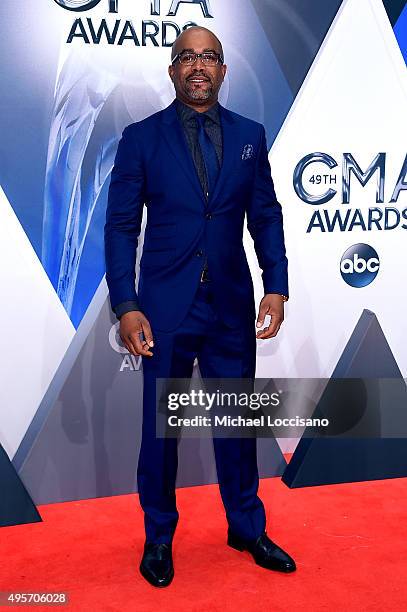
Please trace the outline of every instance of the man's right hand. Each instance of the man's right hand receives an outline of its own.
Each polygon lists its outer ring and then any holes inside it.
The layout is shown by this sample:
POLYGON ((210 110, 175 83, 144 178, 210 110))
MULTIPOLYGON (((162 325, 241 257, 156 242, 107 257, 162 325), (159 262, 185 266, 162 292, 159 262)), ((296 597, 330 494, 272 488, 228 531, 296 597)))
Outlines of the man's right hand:
POLYGON ((153 356, 153 354, 149 348, 154 346, 151 328, 148 320, 141 311, 130 311, 120 316, 120 327, 119 331, 121 339, 129 352, 134 355, 153 356), (139 336, 142 334, 144 335, 144 340, 139 336))

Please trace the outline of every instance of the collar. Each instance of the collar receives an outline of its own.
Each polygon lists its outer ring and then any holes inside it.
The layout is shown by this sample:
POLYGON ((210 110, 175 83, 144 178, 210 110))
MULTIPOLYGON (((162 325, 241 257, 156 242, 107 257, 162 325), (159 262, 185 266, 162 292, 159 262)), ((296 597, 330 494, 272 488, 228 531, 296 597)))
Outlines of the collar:
MULTIPOLYGON (((195 117, 198 113, 198 111, 196 111, 192 108, 181 101, 177 98, 175 98, 176 109, 179 117, 183 123, 184 123, 195 117)), ((203 113, 199 113, 209 118, 216 124, 220 125, 219 106, 218 100, 207 110, 203 113)))

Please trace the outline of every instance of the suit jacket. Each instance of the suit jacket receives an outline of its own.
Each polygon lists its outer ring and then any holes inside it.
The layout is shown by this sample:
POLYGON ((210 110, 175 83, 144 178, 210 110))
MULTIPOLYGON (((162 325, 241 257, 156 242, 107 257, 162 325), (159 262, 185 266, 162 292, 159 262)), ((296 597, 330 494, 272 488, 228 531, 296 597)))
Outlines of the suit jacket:
POLYGON ((223 138, 223 163, 213 192, 206 201, 177 113, 174 100, 168 107, 125 128, 118 146, 110 183, 105 228, 106 277, 112 307, 135 299, 155 330, 172 331, 180 325, 192 302, 199 283, 203 264, 206 256, 214 294, 214 306, 226 326, 235 327, 256 316, 252 281, 242 240, 245 215, 261 269, 265 293, 288 294, 287 270, 281 206, 277 200, 271 175, 264 127, 259 123, 231 111, 219 104, 223 138), (135 287, 135 271, 136 253, 144 204, 148 209, 137 294, 135 287))

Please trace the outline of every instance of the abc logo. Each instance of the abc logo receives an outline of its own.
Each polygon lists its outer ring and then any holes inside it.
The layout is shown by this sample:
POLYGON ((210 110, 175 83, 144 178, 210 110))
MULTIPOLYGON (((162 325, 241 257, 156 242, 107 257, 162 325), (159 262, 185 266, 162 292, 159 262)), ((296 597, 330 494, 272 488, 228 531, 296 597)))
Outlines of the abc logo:
POLYGON ((358 243, 348 248, 342 256, 340 264, 340 271, 343 279, 350 286, 359 288, 367 286, 374 280, 378 273, 380 265, 378 254, 371 246, 363 243, 358 243))

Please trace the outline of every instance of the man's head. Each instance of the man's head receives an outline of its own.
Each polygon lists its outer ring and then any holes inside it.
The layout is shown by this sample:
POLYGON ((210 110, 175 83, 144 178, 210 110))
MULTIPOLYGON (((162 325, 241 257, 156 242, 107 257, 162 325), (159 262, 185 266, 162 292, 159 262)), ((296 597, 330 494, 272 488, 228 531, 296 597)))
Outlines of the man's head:
POLYGON ((168 68, 169 75, 174 84, 177 98, 198 110, 205 110, 217 100, 219 90, 224 78, 227 68, 223 62, 223 51, 221 42, 210 30, 199 26, 191 26, 182 32, 176 39, 172 47, 171 59, 173 63, 168 68), (219 59, 218 64, 205 63, 201 57, 197 57, 194 63, 183 63, 184 59, 190 60, 190 53, 218 53, 219 59), (189 56, 184 56, 189 51, 189 56))

